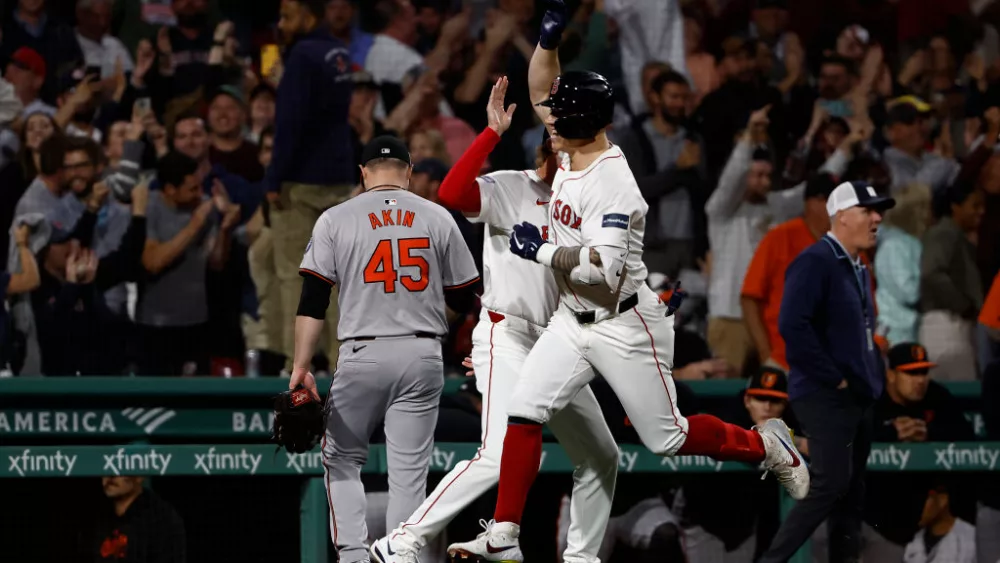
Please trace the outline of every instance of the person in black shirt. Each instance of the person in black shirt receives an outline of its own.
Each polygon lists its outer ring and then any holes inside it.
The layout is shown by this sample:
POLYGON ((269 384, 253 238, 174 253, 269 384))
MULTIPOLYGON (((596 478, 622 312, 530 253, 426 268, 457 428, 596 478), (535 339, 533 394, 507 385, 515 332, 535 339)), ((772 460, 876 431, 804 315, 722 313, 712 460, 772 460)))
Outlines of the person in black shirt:
POLYGON ((101 478, 104 492, 111 502, 100 514, 96 520, 91 535, 85 537, 80 560, 97 562, 144 563, 183 563, 186 559, 186 538, 183 521, 172 507, 153 492, 143 487, 144 478, 131 476, 110 476, 101 478))
MULTIPOLYGON (((980 503, 976 519, 977 525, 977 559, 984 562, 1000 561, 1000 536, 994 531, 1000 528, 1000 479, 985 479, 980 488, 980 503)), ((983 376, 981 401, 983 417, 987 441, 1000 441, 1000 361, 993 361, 985 370, 983 376)))
MULTIPOLYGON (((720 563, 752 561, 755 553, 768 545, 778 526, 778 484, 772 480, 761 481, 757 473, 750 472, 716 476, 710 479, 699 476, 687 479, 673 507, 681 520, 688 563, 720 563)), ((721 407, 717 415, 724 421, 744 427, 760 424, 771 418, 783 418, 790 427, 797 427, 788 409, 787 376, 781 369, 765 366, 755 373, 744 390, 734 400, 721 407)), ((796 439, 796 445, 804 454, 808 449, 801 439, 796 439)))
POLYGON ((177 19, 177 26, 166 29, 167 41, 157 41, 161 57, 168 57, 172 61, 173 73, 170 82, 170 93, 173 98, 191 94, 209 81, 209 56, 214 43, 214 30, 209 21, 208 4, 207 0, 172 0, 171 8, 177 19))
MULTIPOLYGON (((972 441, 975 437, 971 424, 966 420, 958 403, 948 390, 928 376, 929 370, 936 366, 928 357, 926 349, 919 343, 899 343, 889 350, 887 360, 887 382, 885 392, 876 404, 874 410, 874 442, 947 442, 972 441)), ((902 560, 905 546, 916 533, 926 497, 926 478, 920 474, 906 473, 868 473, 866 489, 864 559, 876 561, 902 560)), ((957 496, 962 501, 961 488, 952 491, 953 507, 957 496)))
POLYGON ((42 373, 49 375, 105 375, 123 372, 127 360, 123 343, 129 327, 126 321, 109 309, 104 298, 104 292, 124 282, 138 279, 146 236, 146 205, 148 201, 148 186, 141 185, 132 190, 132 218, 118 249, 99 259, 96 252, 86 248, 98 219, 97 214, 88 210, 74 225, 62 222, 62 209, 49 215, 53 227, 49 243, 39 254, 41 286, 30 295, 42 358, 42 373))

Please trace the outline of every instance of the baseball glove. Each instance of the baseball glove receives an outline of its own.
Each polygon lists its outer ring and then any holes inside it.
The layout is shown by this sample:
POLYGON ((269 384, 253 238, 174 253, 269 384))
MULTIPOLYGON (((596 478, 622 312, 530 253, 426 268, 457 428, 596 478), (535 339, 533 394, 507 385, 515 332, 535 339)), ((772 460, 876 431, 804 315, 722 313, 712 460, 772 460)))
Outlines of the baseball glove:
POLYGON ((317 445, 324 434, 326 417, 322 403, 306 388, 300 386, 295 389, 286 391, 274 397, 274 417, 271 440, 291 453, 304 453, 311 450, 317 445))

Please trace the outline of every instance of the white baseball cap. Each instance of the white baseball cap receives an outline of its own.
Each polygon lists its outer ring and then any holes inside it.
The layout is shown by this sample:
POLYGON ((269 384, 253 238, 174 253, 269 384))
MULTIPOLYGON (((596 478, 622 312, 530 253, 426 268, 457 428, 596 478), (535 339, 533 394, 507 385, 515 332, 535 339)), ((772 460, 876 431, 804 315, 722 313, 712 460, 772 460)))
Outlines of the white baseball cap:
POLYGON ((873 209, 882 213, 894 207, 896 202, 892 197, 880 196, 872 186, 863 181, 855 181, 851 182, 843 182, 833 190, 827 200, 826 207, 829 216, 834 216, 837 212, 855 207, 863 207, 873 209))

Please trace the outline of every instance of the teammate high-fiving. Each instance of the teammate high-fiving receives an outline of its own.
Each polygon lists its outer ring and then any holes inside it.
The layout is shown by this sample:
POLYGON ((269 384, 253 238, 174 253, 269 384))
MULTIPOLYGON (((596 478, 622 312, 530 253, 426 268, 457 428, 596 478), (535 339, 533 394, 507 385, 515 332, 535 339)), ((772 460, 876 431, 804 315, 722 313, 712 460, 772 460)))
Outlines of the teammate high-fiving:
MULTIPOLYGON (((536 111, 564 155, 554 179, 549 204, 548 238, 540 244, 536 229, 520 220, 509 241, 511 251, 552 270, 560 290, 559 305, 527 359, 508 405, 508 425, 503 447, 498 501, 493 521, 476 540, 450 545, 449 553, 456 557, 484 561, 522 562, 518 539, 527 494, 540 468, 543 425, 560 413, 599 371, 615 391, 644 444, 657 455, 708 455, 718 459, 762 463, 774 471, 795 499, 804 497, 808 489, 809 475, 785 424, 773 419, 756 430, 745 430, 708 415, 683 416, 677 408, 675 387, 671 375, 674 339, 674 320, 656 294, 647 287, 642 253, 647 207, 621 150, 609 142, 606 132, 614 113, 614 95, 606 78, 587 70, 559 74, 558 56, 554 48, 563 3, 553 2, 529 68, 529 86, 536 111)), ((572 514, 579 508, 571 503, 572 514)))

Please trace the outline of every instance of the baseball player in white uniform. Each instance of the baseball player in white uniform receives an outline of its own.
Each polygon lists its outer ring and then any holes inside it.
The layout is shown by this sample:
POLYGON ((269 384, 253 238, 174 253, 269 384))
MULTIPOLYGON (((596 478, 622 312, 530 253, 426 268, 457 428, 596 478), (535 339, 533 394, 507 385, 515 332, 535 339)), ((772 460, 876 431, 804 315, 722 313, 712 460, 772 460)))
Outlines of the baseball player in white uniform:
MULTIPOLYGON (((508 426, 502 452, 498 504, 488 530, 472 541, 450 545, 449 553, 455 557, 484 561, 523 562, 518 540, 526 497, 539 469, 543 425, 568 405, 599 371, 615 391, 644 444, 657 455, 707 455, 717 459, 761 463, 776 474, 794 499, 806 496, 810 476, 785 424, 775 418, 753 430, 742 429, 709 415, 684 416, 678 411, 671 374, 674 334, 673 321, 661 300, 645 285, 646 269, 642 262, 642 244, 647 208, 621 150, 607 140, 606 129, 613 119, 613 91, 604 76, 582 70, 559 75, 557 52, 540 41, 529 67, 529 85, 536 110, 565 153, 554 180, 550 202, 549 241, 544 240, 538 227, 526 221, 514 226, 510 241, 511 253, 554 269, 561 296, 558 308, 526 360, 508 406, 508 426)), ((550 0, 542 25, 543 38, 566 19, 563 2, 550 0)))
MULTIPOLYGON (((438 199, 449 207, 463 211, 472 221, 484 223, 488 234, 483 252, 484 284, 481 319, 473 333, 472 358, 477 387, 482 395, 482 444, 475 457, 456 465, 406 522, 370 546, 373 559, 379 563, 416 563, 416 554, 446 526, 466 506, 497 483, 507 421, 508 401, 521 374, 523 363, 556 308, 559 292, 550 269, 514 256, 509 250, 509 231, 520 219, 529 218, 544 226, 547 222, 550 182, 557 166, 555 154, 546 145, 541 149, 537 170, 495 172, 476 179, 477 173, 510 124, 515 106, 503 109, 508 79, 502 78, 494 85, 487 110, 489 125, 455 165, 439 190, 438 199)), ((598 553, 609 516, 617 473, 618 449, 591 388, 584 386, 560 413, 549 421, 549 426, 575 465, 572 512, 564 562, 569 563, 599 563, 598 553)))

